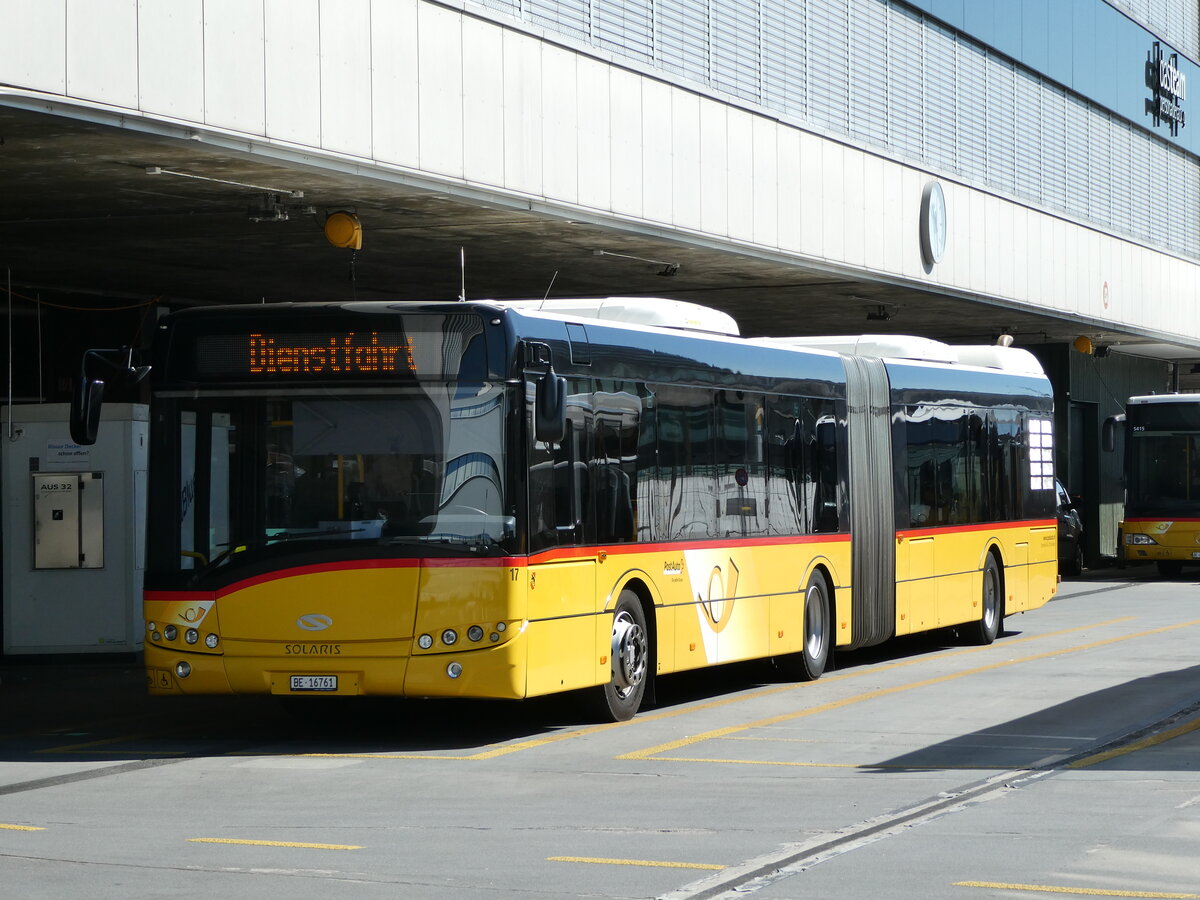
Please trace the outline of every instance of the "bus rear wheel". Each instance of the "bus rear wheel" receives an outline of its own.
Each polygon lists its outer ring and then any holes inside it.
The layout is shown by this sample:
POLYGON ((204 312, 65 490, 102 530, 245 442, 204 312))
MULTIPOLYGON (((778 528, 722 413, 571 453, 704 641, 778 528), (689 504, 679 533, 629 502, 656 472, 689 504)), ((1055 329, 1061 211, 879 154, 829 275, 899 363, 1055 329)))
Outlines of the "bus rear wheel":
POLYGON ((613 627, 611 641, 611 677, 609 683, 594 689, 597 711, 601 718, 616 722, 631 719, 640 707, 645 693, 649 671, 649 643, 645 616, 639 597, 633 591, 623 590, 613 613, 613 627))
POLYGON ((966 630, 968 639, 973 643, 983 645, 991 644, 999 634, 1001 621, 1003 617, 1002 608, 1003 602, 999 567, 994 556, 989 553, 984 566, 982 575, 981 612, 980 619, 966 630))
POLYGON ((775 658, 776 668, 784 677, 794 681, 812 681, 819 678, 827 666, 831 649, 830 644, 833 633, 827 582, 820 572, 813 572, 805 591, 803 617, 803 650, 775 658))

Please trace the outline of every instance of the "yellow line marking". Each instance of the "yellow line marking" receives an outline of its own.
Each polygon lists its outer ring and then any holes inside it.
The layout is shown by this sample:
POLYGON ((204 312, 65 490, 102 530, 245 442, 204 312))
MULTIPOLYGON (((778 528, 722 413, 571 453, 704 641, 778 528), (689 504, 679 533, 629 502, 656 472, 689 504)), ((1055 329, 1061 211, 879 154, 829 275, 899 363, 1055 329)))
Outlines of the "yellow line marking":
POLYGON ((954 886, 972 887, 996 890, 1009 890, 1109 897, 1138 898, 1159 898, 1159 900, 1200 900, 1200 894, 1188 893, 1131 891, 1127 890, 1092 888, 1075 888, 1071 887, 990 882, 963 881, 954 883, 954 886))
POLYGON ((6 824, 0 823, 0 830, 27 831, 36 831, 45 830, 43 827, 26 826, 11 824, 6 824))
POLYGON ((1068 768, 1077 769, 1085 768, 1108 760, 1117 757, 1138 751, 1173 739, 1196 730, 1200 728, 1200 718, 1199 718, 1156 735, 1152 735, 1138 741, 1122 747, 1114 748, 1074 762, 1069 764, 1068 768))
POLYGON ((723 870, 726 865, 714 864, 692 863, 663 861, 581 857, 565 856, 547 857, 547 861, 553 861, 600 864, 676 868, 712 870, 723 870))
POLYGON ((329 850, 352 850, 363 849, 363 846, 320 843, 294 842, 288 842, 261 840, 228 839, 214 838, 193 838, 188 841, 190 842, 277 847, 292 848, 324 849, 329 850))
POLYGON ((661 754, 706 741, 725 737, 742 731, 769 726, 843 708, 867 701, 920 688, 941 684, 969 676, 1014 665, 1105 646, 1139 637, 1149 636, 1200 624, 1200 619, 1070 647, 1057 649, 1021 658, 1011 659, 889 688, 878 689, 806 709, 701 733, 675 741, 617 756, 618 760, 642 760, 654 758, 661 754))
MULTIPOLYGON (((802 682, 761 689, 753 692, 660 712, 643 714, 627 721, 597 725, 496 747, 473 754, 454 755, 402 753, 398 754, 350 753, 323 753, 295 754, 300 757, 354 759, 473 761, 490 759, 616 728, 623 728, 634 724, 658 721, 781 693, 810 688, 814 682, 802 682)), ((967 654, 973 654, 996 649, 996 644, 944 652, 936 656, 922 655, 896 662, 868 667, 856 671, 825 676, 820 683, 826 684, 876 674, 889 670, 967 654)), ((1056 631, 1005 640, 1002 646, 1006 649, 1018 644, 1131 621, 1134 616, 1125 616, 1086 625, 1082 625, 1056 631)))

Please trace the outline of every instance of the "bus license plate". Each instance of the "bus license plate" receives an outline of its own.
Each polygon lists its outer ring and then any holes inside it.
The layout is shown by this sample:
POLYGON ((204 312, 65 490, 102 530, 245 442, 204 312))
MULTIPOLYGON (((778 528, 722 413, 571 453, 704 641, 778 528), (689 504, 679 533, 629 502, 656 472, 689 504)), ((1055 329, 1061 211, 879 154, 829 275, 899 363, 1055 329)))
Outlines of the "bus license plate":
POLYGON ((291 675, 290 680, 290 691, 336 691, 338 687, 338 677, 333 675, 291 675))

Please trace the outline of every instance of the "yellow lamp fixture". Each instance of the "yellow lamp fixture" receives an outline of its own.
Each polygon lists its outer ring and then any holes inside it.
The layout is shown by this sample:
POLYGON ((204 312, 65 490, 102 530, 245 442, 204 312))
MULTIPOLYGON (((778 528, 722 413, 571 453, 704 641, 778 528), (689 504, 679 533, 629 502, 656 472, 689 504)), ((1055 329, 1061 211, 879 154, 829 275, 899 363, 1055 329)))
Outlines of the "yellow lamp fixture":
POLYGON ((336 247, 358 250, 362 248, 362 225, 356 213, 345 211, 338 211, 327 216, 324 225, 324 233, 329 243, 336 247))

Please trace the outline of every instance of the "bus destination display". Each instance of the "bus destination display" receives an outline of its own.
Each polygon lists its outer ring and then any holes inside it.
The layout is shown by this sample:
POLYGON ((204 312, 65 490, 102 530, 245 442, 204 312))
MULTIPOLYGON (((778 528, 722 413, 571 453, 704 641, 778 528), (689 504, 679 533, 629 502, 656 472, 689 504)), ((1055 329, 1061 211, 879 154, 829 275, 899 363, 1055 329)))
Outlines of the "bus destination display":
POLYGON ((196 342, 196 373, 202 377, 247 377, 251 378, 292 377, 352 378, 416 374, 412 339, 398 332, 364 331, 273 334, 262 332, 199 336, 196 342))

